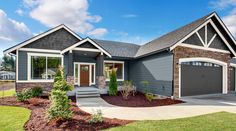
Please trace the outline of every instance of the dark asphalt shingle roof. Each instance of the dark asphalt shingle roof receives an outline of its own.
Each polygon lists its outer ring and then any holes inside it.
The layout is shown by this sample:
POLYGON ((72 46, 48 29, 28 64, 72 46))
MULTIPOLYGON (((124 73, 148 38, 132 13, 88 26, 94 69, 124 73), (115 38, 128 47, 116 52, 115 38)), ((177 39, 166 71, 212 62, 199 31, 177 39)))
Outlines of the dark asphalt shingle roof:
POLYGON ((137 45, 137 44, 121 42, 104 40, 93 39, 96 43, 111 54, 112 56, 119 57, 135 58, 144 56, 160 51, 164 49, 168 49, 186 36, 190 33, 209 19, 210 19, 209 16, 216 12, 213 12, 189 24, 175 30, 162 36, 147 43, 143 45, 137 45))
POLYGON ((131 58, 134 57, 140 47, 140 46, 135 44, 129 43, 120 42, 104 40, 93 39, 96 43, 107 51, 113 56, 120 57, 127 57, 131 58))
POLYGON ((160 50, 167 49, 175 44, 186 36, 209 19, 209 16, 213 14, 215 12, 213 12, 193 22, 175 30, 164 35, 147 43, 147 44, 142 45, 139 49, 135 56, 136 57, 138 57, 152 53, 160 50))
POLYGON ((209 16, 210 16, 215 12, 213 12, 191 23, 177 29, 164 35, 145 44, 140 46, 136 44, 127 43, 111 41, 104 40, 100 40, 94 39, 95 42, 110 53, 111 53, 112 56, 124 57, 128 57, 132 58, 144 56, 164 49, 168 49, 186 36, 209 19, 210 19, 209 16))

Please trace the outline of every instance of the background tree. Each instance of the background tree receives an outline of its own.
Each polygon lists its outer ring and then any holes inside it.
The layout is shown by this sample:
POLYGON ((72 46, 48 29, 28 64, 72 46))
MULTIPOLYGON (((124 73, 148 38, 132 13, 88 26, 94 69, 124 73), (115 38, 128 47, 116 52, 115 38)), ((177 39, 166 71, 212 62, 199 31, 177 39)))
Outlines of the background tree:
POLYGON ((5 55, 2 59, 2 64, 3 70, 10 71, 15 71, 15 58, 11 56, 7 55, 5 55))

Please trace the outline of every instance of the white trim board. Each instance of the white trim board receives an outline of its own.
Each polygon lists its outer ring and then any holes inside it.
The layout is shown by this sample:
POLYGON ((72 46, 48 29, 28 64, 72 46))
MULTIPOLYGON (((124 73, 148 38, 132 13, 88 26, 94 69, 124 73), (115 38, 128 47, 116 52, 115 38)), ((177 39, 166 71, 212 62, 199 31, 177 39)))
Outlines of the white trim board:
POLYGON ((95 52, 102 52, 98 49, 86 48, 77 48, 79 47, 75 48, 72 50, 82 51, 95 52))
POLYGON ((94 42, 94 41, 89 38, 85 38, 87 39, 84 39, 69 47, 61 51, 61 54, 63 54, 68 51, 72 50, 78 46, 84 44, 85 42, 89 42, 97 48, 102 52, 104 53, 111 58, 112 57, 111 54, 106 51, 101 47, 94 42))
MULTIPOLYGON (((117 79, 117 81, 124 81, 124 76, 125 78, 124 73, 124 67, 125 69, 124 61, 118 61, 108 60, 104 60, 104 65, 103 69, 105 70, 105 63, 114 63, 112 64, 117 63, 118 63, 122 64, 123 68, 122 69, 122 79, 117 79)), ((109 79, 106 79, 106 81, 109 81, 109 79)))
POLYGON ((185 62, 198 61, 208 62, 217 64, 222 66, 222 94, 227 94, 228 90, 227 91, 228 87, 228 83, 227 85, 228 77, 228 68, 227 63, 217 60, 209 58, 201 57, 194 57, 190 58, 183 58, 179 59, 179 98, 181 98, 181 63, 185 62))
POLYGON ((56 50, 44 49, 28 48, 20 48, 19 51, 23 51, 36 52, 40 52, 53 53, 60 53, 61 51, 60 50, 56 50))
POLYGON ((27 40, 24 42, 18 45, 16 45, 16 46, 5 51, 4 50, 4 54, 8 54, 15 50, 20 48, 35 41, 56 31, 63 28, 69 32, 74 36, 80 40, 81 40, 83 39, 79 36, 66 26, 62 24, 63 25, 60 25, 43 33, 36 36, 28 40, 27 40))
POLYGON ((191 48, 196 49, 206 50, 209 51, 218 52, 230 54, 230 52, 225 50, 211 48, 203 47, 195 45, 188 44, 184 43, 180 43, 182 44, 179 44, 179 46, 191 48))

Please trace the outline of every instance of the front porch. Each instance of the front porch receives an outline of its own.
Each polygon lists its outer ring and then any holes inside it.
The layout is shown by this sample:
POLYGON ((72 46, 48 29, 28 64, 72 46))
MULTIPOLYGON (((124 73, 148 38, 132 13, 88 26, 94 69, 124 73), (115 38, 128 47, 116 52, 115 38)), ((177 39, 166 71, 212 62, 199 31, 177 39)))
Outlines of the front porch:
POLYGON ((77 98, 86 97, 96 97, 100 96, 100 89, 95 86, 81 87, 80 87, 76 85, 75 85, 73 90, 72 91, 68 91, 67 94, 69 96, 76 96, 77 98))

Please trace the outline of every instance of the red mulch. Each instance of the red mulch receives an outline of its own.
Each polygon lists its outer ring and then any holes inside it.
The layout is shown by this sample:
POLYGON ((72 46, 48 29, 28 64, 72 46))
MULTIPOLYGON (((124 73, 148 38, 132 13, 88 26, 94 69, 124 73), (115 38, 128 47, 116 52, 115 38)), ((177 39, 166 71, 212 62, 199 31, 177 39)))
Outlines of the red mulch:
POLYGON ((139 92, 136 93, 135 96, 131 95, 128 98, 128 100, 123 99, 123 98, 120 92, 119 92, 117 96, 110 96, 106 94, 107 95, 101 95, 101 96, 104 100, 110 104, 119 106, 128 107, 152 107, 159 106, 170 105, 174 104, 183 103, 183 101, 179 100, 172 99, 168 98, 162 99, 155 99, 150 102, 151 101, 148 101, 143 93, 139 92))
POLYGON ((75 131, 73 130, 88 131, 95 131, 109 128, 124 125, 133 122, 133 121, 114 119, 104 118, 104 119, 103 123, 91 124, 88 122, 91 117, 91 115, 90 114, 83 111, 79 108, 78 108, 75 103, 76 102, 71 102, 72 107, 71 109, 74 113, 73 119, 69 120, 58 120, 50 121, 50 123, 46 117, 46 110, 48 109, 50 101, 45 97, 46 98, 32 98, 25 102, 18 102, 15 97, 7 97, 3 99, 0 99, 0 105, 9 106, 18 106, 27 108, 31 110, 32 110, 30 118, 25 124, 24 126, 25 130, 32 131, 53 130, 61 131, 62 130, 70 130, 75 131))

